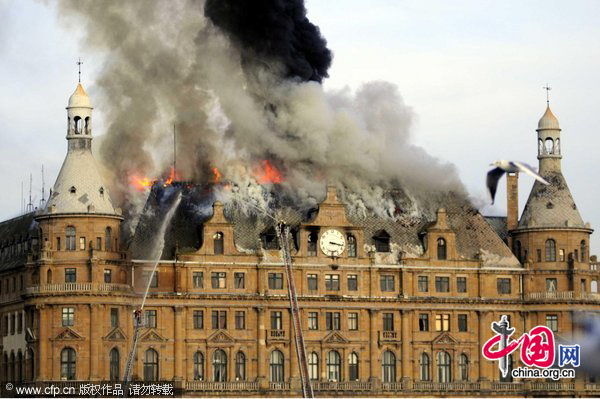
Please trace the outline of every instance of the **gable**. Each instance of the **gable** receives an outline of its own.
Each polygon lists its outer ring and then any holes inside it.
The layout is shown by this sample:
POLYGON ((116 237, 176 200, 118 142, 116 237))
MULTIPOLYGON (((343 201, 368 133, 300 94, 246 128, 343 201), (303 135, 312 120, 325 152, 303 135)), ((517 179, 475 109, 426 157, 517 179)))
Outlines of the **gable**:
POLYGON ((56 340, 83 340, 83 337, 68 327, 66 327, 53 339, 56 340))
POLYGON ((159 333, 153 330, 150 330, 141 337, 140 336, 140 341, 147 342, 152 342, 150 341, 158 342, 162 342, 166 341, 166 338, 162 337, 159 333))
POLYGON ((126 339, 125 335, 121 328, 120 327, 116 327, 108 333, 103 339, 105 340, 114 341, 121 341, 126 339))

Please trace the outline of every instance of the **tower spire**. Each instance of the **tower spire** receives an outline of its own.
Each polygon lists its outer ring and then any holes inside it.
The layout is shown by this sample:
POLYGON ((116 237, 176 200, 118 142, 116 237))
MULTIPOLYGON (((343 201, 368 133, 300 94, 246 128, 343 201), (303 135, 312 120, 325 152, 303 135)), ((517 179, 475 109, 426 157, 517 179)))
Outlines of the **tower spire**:
POLYGON ((553 89, 549 86, 548 82, 547 84, 542 88, 546 90, 547 101, 547 105, 549 108, 549 91, 553 89))
POLYGON ((78 83, 81 83, 81 65, 84 63, 80 60, 82 59, 79 57, 77 62, 76 63, 78 66, 78 83))

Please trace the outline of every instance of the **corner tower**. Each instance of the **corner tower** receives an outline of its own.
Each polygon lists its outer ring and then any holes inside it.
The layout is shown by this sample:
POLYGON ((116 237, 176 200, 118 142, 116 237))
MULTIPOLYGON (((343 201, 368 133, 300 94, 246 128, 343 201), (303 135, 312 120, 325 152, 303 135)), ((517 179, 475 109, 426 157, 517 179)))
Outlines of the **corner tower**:
POLYGON ((588 291, 592 280, 589 269, 589 238, 593 231, 588 224, 584 223, 561 170, 562 151, 561 146, 561 129, 558 120, 548 105, 545 112, 537 124, 537 146, 540 175, 551 184, 546 185, 536 180, 534 184, 517 227, 510 232, 513 242, 513 250, 518 258, 531 269, 535 271, 525 282, 525 292, 543 292, 545 296, 554 296, 553 292, 570 291, 574 295, 579 295, 583 292, 588 291))

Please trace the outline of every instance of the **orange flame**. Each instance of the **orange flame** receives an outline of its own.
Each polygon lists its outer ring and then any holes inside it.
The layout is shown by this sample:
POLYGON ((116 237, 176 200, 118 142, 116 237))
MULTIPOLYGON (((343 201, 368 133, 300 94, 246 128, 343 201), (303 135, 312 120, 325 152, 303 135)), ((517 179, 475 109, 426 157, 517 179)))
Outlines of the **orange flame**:
POLYGON ((145 177, 140 178, 136 175, 133 175, 130 177, 131 183, 137 190, 142 191, 143 191, 150 187, 154 184, 155 180, 150 180, 149 178, 145 177))
POLYGON ((274 184, 281 183, 283 179, 282 178, 281 174, 277 168, 271 164, 269 160, 265 160, 261 163, 263 163, 263 170, 258 173, 257 179, 260 184, 274 184))
POLYGON ((217 183, 216 184, 220 183, 221 179, 221 175, 222 176, 218 168, 214 167, 213 170, 214 177, 213 178, 213 183, 217 183))
POLYGON ((163 187, 168 187, 166 186, 171 185, 175 177, 175 171, 173 167, 171 167, 169 178, 167 179, 163 185, 163 187))

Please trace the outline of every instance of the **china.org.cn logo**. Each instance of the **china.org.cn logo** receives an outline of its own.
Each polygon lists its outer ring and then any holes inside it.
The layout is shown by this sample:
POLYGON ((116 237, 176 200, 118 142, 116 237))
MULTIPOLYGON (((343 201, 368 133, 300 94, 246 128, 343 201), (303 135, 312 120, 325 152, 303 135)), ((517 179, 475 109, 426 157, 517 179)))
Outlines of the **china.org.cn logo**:
MULTIPOLYGON (((527 367, 519 368, 511 371, 513 378, 551 378, 555 380, 562 378, 574 378, 575 374, 574 369, 565 369, 551 368, 555 361, 555 342, 554 335, 551 329, 545 326, 537 326, 517 339, 510 339, 516 329, 510 327, 507 315, 502 315, 500 322, 492 322, 491 328, 496 334, 483 345, 482 354, 488 360, 499 361, 498 367, 504 379, 509 372, 509 355, 520 347, 520 359, 527 367), (536 369, 529 369, 528 367, 536 367, 536 369)), ((560 368, 570 364, 574 367, 580 367, 580 345, 567 345, 559 344, 558 349, 558 364, 560 368)))

